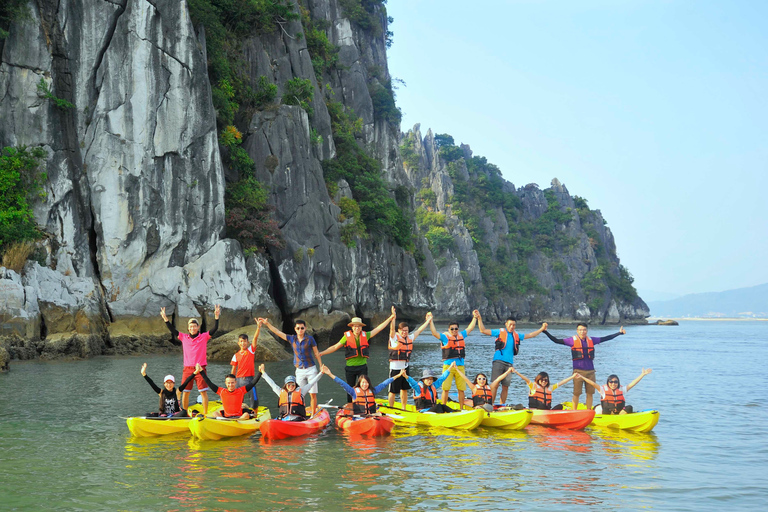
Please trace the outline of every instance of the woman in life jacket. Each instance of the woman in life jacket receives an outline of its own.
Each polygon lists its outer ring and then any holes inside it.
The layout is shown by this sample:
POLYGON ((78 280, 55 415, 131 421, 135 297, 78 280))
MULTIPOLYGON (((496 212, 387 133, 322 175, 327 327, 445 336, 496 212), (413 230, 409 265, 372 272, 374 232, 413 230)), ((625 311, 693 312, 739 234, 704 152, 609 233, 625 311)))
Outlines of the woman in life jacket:
POLYGON ((513 368, 512 371, 526 382, 529 388, 529 400, 528 409, 556 410, 562 410, 564 405, 560 404, 552 407, 552 392, 563 385, 575 378, 577 374, 573 374, 567 378, 557 383, 550 386, 550 381, 548 373, 544 372, 540 372, 535 378, 533 382, 513 368))
POLYGON ((282 388, 277 385, 265 372, 265 365, 261 364, 258 369, 267 383, 279 399, 279 415, 277 419, 284 421, 304 421, 309 419, 306 409, 304 397, 314 385, 324 374, 320 372, 310 378, 307 383, 300 387, 297 386, 296 378, 293 374, 285 377, 284 384, 282 388))
POLYGON ((373 387, 369 377, 365 374, 358 376, 357 381, 354 388, 341 379, 335 376, 326 365, 322 365, 321 371, 330 377, 352 397, 352 403, 344 407, 348 414, 361 415, 381 415, 375 400, 375 395, 385 389, 396 378, 402 377, 405 373, 405 369, 402 369, 400 373, 394 377, 390 377, 378 385, 373 387))
POLYGON ((601 404, 594 409, 600 414, 627 414, 633 412, 633 407, 626 404, 625 393, 627 392, 640 382, 644 376, 651 373, 653 369, 642 369, 641 374, 627 386, 621 386, 618 375, 613 374, 608 377, 605 386, 599 386, 588 378, 580 375, 577 377, 582 379, 600 391, 601 397, 601 404))
POLYGON ((459 369, 456 370, 457 374, 465 380, 472 392, 472 399, 465 399, 465 406, 484 409, 489 412, 493 412, 493 398, 499 385, 514 369, 512 366, 489 385, 487 375, 483 373, 478 373, 474 380, 470 381, 466 375, 459 369))
POLYGON ((147 413, 146 417, 188 417, 187 409, 182 408, 181 395, 180 389, 182 389, 195 378, 196 373, 190 374, 177 390, 175 386, 175 379, 173 375, 166 375, 164 379, 164 389, 159 388, 146 373, 147 363, 144 363, 141 368, 141 374, 147 382, 159 396, 159 403, 158 412, 147 413))
POLYGON ((456 411, 439 402, 438 390, 451 373, 456 370, 456 364, 454 361, 442 374, 437 380, 429 369, 425 369, 421 378, 418 382, 407 374, 406 377, 413 391, 414 401, 416 409, 422 412, 447 413, 456 412, 456 411))

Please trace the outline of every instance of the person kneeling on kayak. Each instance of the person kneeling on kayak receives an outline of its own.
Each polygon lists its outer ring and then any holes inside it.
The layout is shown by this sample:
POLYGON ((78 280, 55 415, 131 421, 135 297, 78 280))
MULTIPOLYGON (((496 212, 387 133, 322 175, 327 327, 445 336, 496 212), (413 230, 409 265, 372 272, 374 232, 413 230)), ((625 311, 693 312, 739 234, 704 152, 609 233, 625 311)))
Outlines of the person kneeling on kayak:
POLYGON ((489 412, 493 412, 493 397, 495 396, 498 385, 515 369, 511 366, 489 385, 487 377, 484 373, 478 373, 474 381, 470 381, 466 375, 458 368, 456 370, 457 374, 465 380, 472 392, 472 400, 465 400, 465 405, 470 405, 475 408, 482 408, 489 412))
POLYGON ((573 379, 579 374, 574 374, 558 383, 549 386, 550 380, 547 372, 540 372, 535 378, 533 382, 513 368, 510 368, 513 372, 524 380, 528 384, 529 390, 529 402, 528 409, 551 410, 563 410, 563 405, 559 404, 552 408, 552 392, 573 379))
MULTIPOLYGON (((151 379, 146 373, 147 363, 144 363, 141 368, 141 374, 152 388, 155 392, 159 394, 159 412, 148 413, 146 417, 188 417, 187 410, 182 408, 180 397, 181 391, 175 388, 175 379, 173 375, 166 375, 164 379, 164 389, 161 390, 151 379)), ((183 389, 194 378, 195 374, 192 374, 183 382, 179 389, 183 389)))
POLYGON ((304 397, 322 377, 323 373, 319 372, 311 377, 306 384, 298 388, 295 375, 289 375, 285 377, 284 386, 281 388, 267 375, 264 364, 259 365, 259 371, 274 392, 279 398, 279 419, 283 421, 305 421, 310 418, 306 411, 304 397))
POLYGON ((418 382, 409 376, 406 376, 411 387, 414 391, 414 396, 415 408, 423 412, 447 413, 456 412, 443 404, 438 402, 437 390, 457 366, 454 361, 443 373, 436 381, 431 371, 427 369, 423 370, 422 378, 418 382))
POLYGON ((228 374, 225 378, 225 382, 226 388, 217 386, 208 378, 207 373, 200 364, 196 364, 196 373, 200 373, 212 391, 220 396, 224 410, 215 411, 215 417, 246 419, 255 418, 257 414, 254 410, 248 407, 243 404, 243 399, 248 392, 252 389, 261 378, 261 374, 257 375, 252 382, 237 388, 237 380, 234 374, 228 374))
POLYGON ((577 376, 600 391, 601 397, 601 414, 625 414, 632 413, 633 409, 631 405, 626 405, 624 394, 640 382, 644 376, 649 374, 653 371, 650 369, 642 369, 641 374, 627 386, 620 386, 620 381, 617 375, 613 374, 608 377, 606 385, 600 386, 588 379, 582 376, 577 376))
POLYGON ((401 369, 400 373, 387 379, 375 387, 372 387, 372 384, 367 374, 359 375, 354 388, 333 374, 327 366, 323 365, 321 371, 330 377, 352 397, 352 413, 355 415, 382 415, 378 411, 378 407, 375 401, 375 395, 382 391, 397 378, 406 376, 406 369, 401 369))

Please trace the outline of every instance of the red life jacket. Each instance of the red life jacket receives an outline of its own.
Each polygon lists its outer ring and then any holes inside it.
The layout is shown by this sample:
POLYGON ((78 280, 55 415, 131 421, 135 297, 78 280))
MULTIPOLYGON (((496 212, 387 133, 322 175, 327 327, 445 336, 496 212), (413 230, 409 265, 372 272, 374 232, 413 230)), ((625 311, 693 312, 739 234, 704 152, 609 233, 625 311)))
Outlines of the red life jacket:
POLYGON ((369 358, 369 345, 365 331, 361 331, 360 338, 360 346, 358 347, 357 341, 352 331, 347 331, 345 334, 346 341, 345 350, 345 357, 347 360, 355 357, 360 357, 369 358))
POLYGON ((363 390, 358 387, 355 388, 356 397, 353 403, 354 414, 358 415, 367 414, 374 414, 377 410, 377 406, 375 402, 375 397, 371 389, 363 390))
POLYGON ((619 385, 614 391, 607 385, 603 385, 602 389, 605 396, 601 401, 601 404, 604 414, 618 414, 623 410, 626 404, 623 392, 619 385))
POLYGON ((535 384, 536 387, 533 395, 529 395, 529 409, 536 409, 551 410, 551 392, 548 387, 544 389, 540 384, 535 384))
POLYGON ((437 390, 434 384, 426 387, 423 382, 418 386, 419 394, 416 394, 416 390, 414 390, 414 401, 417 409, 424 409, 433 407, 436 403, 437 399, 437 390))
MULTIPOLYGON (((495 341, 495 350, 502 350, 505 348, 509 332, 505 329, 501 329, 499 336, 495 341)), ((513 355, 518 355, 519 351, 520 344, 520 340, 519 336, 516 331, 512 331, 514 343, 513 355)))
POLYGON ((586 340, 586 347, 583 346, 583 342, 576 334, 573 338, 573 346, 571 350, 572 356, 572 360, 578 360, 587 359, 594 360, 594 344, 591 338, 587 337, 586 340))
POLYGON ((409 336, 404 338, 398 333, 395 334, 398 344, 397 348, 389 348, 389 361, 409 361, 413 346, 413 342, 409 336))
POLYGON ((304 399, 298 387, 293 392, 289 393, 286 389, 282 389, 279 399, 279 407, 280 417, 288 415, 295 415, 305 417, 307 416, 305 406, 304 399))
POLYGON ((472 396, 473 406, 477 407, 486 404, 493 404, 493 397, 491 392, 491 388, 488 384, 481 386, 476 386, 472 396))
POLYGON ((463 336, 460 333, 453 337, 449 334, 445 334, 448 340, 448 344, 442 347, 442 359, 444 360, 458 358, 465 358, 465 345, 463 336))

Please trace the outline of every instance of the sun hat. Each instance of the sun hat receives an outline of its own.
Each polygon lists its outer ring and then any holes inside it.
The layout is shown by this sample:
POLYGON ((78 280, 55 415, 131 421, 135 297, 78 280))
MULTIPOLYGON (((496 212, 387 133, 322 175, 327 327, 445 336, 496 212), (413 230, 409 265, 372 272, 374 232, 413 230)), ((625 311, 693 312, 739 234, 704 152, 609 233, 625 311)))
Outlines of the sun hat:
POLYGON ((348 325, 349 326, 351 327, 355 325, 360 325, 364 327, 367 325, 363 323, 361 318, 359 317, 353 317, 348 325))
POLYGON ((428 369, 424 369, 423 372, 422 377, 419 379, 422 380, 429 378, 436 379, 431 370, 428 369))
POLYGON ((170 381, 175 383, 175 379, 173 375, 166 375, 163 381, 164 382, 170 381))
POLYGON ((192 323, 199 325, 199 323, 197 319, 195 318, 190 318, 188 321, 188 325, 192 323))
POLYGON ((285 377, 284 384, 287 384, 291 382, 294 383, 296 383, 296 377, 292 375, 289 375, 285 377))

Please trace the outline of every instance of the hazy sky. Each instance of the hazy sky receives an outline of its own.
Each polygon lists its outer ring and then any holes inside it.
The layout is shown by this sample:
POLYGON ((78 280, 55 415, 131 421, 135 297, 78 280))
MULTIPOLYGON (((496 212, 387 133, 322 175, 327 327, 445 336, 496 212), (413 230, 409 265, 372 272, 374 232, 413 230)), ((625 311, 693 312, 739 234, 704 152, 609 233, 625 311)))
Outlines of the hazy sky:
POLYGON ((555 176, 574 194, 586 198, 593 209, 600 209, 614 234, 622 263, 632 272, 639 289, 680 294, 744 287, 768 282, 768 1, 554 0, 503 1, 429 0, 388 0, 387 9, 393 18, 394 45, 389 51, 390 72, 408 85, 397 90, 397 101, 403 112, 403 130, 421 122, 423 132, 448 133, 500 167, 506 179, 519 187, 532 182, 546 188, 555 176))

